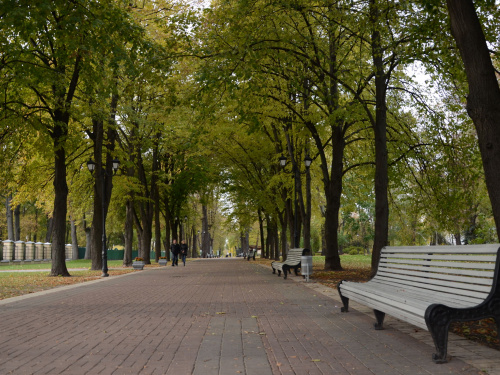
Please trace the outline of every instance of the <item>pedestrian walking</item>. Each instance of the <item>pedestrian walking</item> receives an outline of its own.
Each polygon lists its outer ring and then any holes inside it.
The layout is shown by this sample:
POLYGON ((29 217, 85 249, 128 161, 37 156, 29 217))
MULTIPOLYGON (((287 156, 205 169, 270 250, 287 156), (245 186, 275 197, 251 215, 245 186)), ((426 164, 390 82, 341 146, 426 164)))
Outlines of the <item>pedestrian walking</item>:
POLYGON ((178 259, 180 251, 180 245, 178 244, 176 239, 174 239, 172 244, 171 244, 172 260, 172 266, 178 266, 178 259))
POLYGON ((182 240, 181 242, 180 249, 180 253, 182 261, 185 267, 186 261, 186 259, 188 251, 188 246, 185 241, 186 240, 182 240))

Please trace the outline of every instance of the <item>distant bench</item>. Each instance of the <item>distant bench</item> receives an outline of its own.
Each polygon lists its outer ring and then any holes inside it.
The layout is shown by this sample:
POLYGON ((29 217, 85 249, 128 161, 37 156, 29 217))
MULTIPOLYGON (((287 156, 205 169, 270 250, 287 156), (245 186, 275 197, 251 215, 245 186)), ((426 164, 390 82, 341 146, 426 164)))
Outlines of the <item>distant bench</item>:
POLYGON ((375 329, 382 329, 385 313, 429 331, 434 341, 437 353, 432 355, 435 363, 444 363, 448 362, 447 351, 448 331, 451 322, 477 320, 494 317, 500 333, 500 314, 499 261, 499 244, 494 245, 431 246, 419 247, 386 247, 382 249, 378 270, 374 278, 365 283, 342 281, 338 284, 338 290, 344 306, 341 311, 348 312, 349 298, 374 309, 376 320, 375 329))
POLYGON ((256 256, 256 250, 249 250, 247 257, 247 261, 249 261, 251 259, 255 260, 256 256))
POLYGON ((281 276, 281 272, 283 271, 284 279, 287 279, 287 273, 290 273, 292 268, 294 269, 295 275, 298 275, 298 270, 301 266, 301 255, 310 255, 310 250, 302 248, 295 248, 293 249, 289 249, 285 262, 280 262, 276 261, 272 262, 271 265, 274 275, 278 270, 278 276, 281 276))

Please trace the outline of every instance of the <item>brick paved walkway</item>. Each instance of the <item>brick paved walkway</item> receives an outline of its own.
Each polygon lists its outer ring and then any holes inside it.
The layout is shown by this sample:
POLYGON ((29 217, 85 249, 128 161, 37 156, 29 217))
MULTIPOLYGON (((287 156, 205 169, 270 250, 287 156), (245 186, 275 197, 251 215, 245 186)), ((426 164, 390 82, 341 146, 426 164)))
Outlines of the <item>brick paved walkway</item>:
MULTIPOLYGON (((301 278, 286 280, 273 275, 269 269, 241 259, 208 259, 189 262, 186 267, 167 267, 142 271, 33 295, 0 301, 0 374, 195 374, 206 375, 247 374, 251 375, 290 374, 479 374, 480 370, 456 357, 446 365, 435 365, 431 359, 433 348, 423 341, 389 325, 382 331, 372 330, 373 318, 360 311, 341 314, 338 299, 323 294, 325 287, 314 284, 305 285, 301 278)), ((500 359, 493 358, 491 368, 500 367, 500 359)))

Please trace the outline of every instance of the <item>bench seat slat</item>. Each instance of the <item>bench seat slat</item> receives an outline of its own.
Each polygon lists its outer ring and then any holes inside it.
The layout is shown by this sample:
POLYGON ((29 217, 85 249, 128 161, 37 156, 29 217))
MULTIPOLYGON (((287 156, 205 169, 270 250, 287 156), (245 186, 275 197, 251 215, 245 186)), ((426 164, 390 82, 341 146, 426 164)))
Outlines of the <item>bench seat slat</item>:
MULTIPOLYGON (((395 288, 404 289, 406 293, 420 296, 421 299, 429 301, 429 304, 438 302, 443 303, 445 299, 447 302, 462 303, 467 306, 476 305, 486 298, 486 294, 474 295, 469 294, 465 295, 449 293, 444 291, 440 291, 433 289, 428 289, 418 284, 419 283, 402 285, 398 283, 394 283, 391 279, 378 278, 377 283, 395 288), (432 290, 432 294, 428 292, 432 290)), ((378 287, 374 282, 371 287, 378 287)))
POLYGON ((379 283, 369 283, 371 284, 355 285, 351 285, 352 290, 362 290, 369 295, 375 296, 384 295, 389 301, 396 300, 403 301, 408 304, 419 308, 422 314, 428 306, 434 303, 443 303, 444 300, 454 307, 468 307, 473 306, 482 299, 468 297, 454 296, 448 293, 438 292, 431 293, 411 287, 403 288, 402 287, 389 284, 379 283))
POLYGON ((392 285, 396 285, 402 288, 407 287, 414 287, 424 289, 427 291, 431 290, 432 291, 455 294, 466 297, 476 298, 480 298, 484 299, 488 295, 490 291, 480 290, 463 289, 455 288, 453 284, 449 284, 445 285, 429 283, 418 280, 408 280, 396 279, 389 275, 377 275, 373 280, 373 282, 382 282, 386 283, 390 282, 392 285))
MULTIPOLYGON (((430 267, 420 266, 421 267, 409 265, 400 265, 394 264, 389 266, 394 269, 410 270, 414 270, 427 272, 431 272, 453 274, 477 277, 490 277, 492 272, 483 270, 476 270, 457 268, 430 267)), ((380 269, 385 269, 389 268, 388 264, 382 264, 380 269)))
POLYGON ((401 246, 385 247, 382 251, 382 253, 390 254, 395 253, 416 253, 451 254, 488 254, 492 255, 497 254, 498 250, 498 244, 489 244, 487 245, 445 246, 401 246))
POLYGON ((477 269, 494 270, 495 263, 484 263, 456 262, 453 263, 449 262, 442 262, 434 261, 430 262, 425 260, 407 259, 388 258, 381 258, 379 266, 384 265, 403 264, 419 266, 434 267, 451 267, 471 269, 477 269))
POLYGON ((415 314, 410 314, 405 311, 389 306, 386 304, 375 300, 371 298, 366 298, 361 295, 354 296, 350 295, 345 297, 351 298, 356 301, 370 308, 385 312, 390 315, 396 318, 401 320, 406 321, 427 331, 425 321, 422 317, 415 314))
POLYGON ((391 260, 395 258, 406 259, 412 259, 435 260, 457 261, 466 262, 490 262, 495 263, 496 257, 492 255, 481 255, 477 256, 457 255, 443 254, 445 255, 421 254, 413 254, 391 253, 385 253, 384 258, 391 260))
MULTIPOLYGON (((471 291, 458 289, 448 286, 444 286, 425 284, 420 284, 417 282, 408 282, 404 284, 398 283, 392 283, 393 286, 397 286, 401 289, 419 288, 423 291, 425 291, 428 293, 446 293, 458 296, 463 299, 468 298, 472 300, 484 300, 488 296, 488 292, 475 291, 471 291)), ((386 280, 378 279, 382 282, 387 282, 386 280)))
POLYGON ((391 306, 397 306, 402 309, 411 311, 417 313, 422 313, 428 303, 427 301, 422 301, 416 298, 408 299, 405 293, 398 293, 398 288, 375 288, 371 285, 364 285, 361 287, 347 282, 343 287, 343 292, 357 294, 365 295, 365 297, 370 297, 370 296, 378 301, 382 301, 391 306))
POLYGON ((490 276, 492 276, 491 273, 487 274, 482 274, 474 275, 475 277, 454 274, 442 273, 436 273, 429 270, 428 272, 420 271, 407 270, 404 273, 403 270, 383 267, 385 268, 380 269, 380 274, 391 274, 410 275, 420 277, 431 280, 437 279, 442 280, 446 280, 463 283, 463 284, 482 285, 486 285, 490 290, 493 280, 490 276))
MULTIPOLYGON (((403 272, 402 270, 382 270, 377 275, 383 275, 387 277, 393 277, 399 280, 407 280, 418 281, 426 284, 435 285, 451 285, 455 288, 467 290, 472 290, 483 291, 487 293, 491 290, 492 279, 488 279, 478 278, 477 282, 471 277, 466 277, 458 276, 455 281, 451 278, 445 278, 440 275, 441 274, 410 271, 403 272)), ((443 276, 449 276, 448 274, 443 276)))
MULTIPOLYGON (((375 300, 377 304, 382 303, 382 306, 391 306, 403 311, 408 314, 409 313, 423 316, 426 307, 426 303, 415 299, 413 300, 407 300, 402 295, 385 293, 380 291, 375 291, 370 288, 365 289, 361 288, 352 288, 347 283, 343 289, 343 294, 345 290, 345 296, 351 296, 352 299, 358 300, 353 296, 365 296, 363 298, 375 300), (377 298, 373 298, 375 295, 377 298)), ((385 307, 380 310, 385 310, 385 307)))

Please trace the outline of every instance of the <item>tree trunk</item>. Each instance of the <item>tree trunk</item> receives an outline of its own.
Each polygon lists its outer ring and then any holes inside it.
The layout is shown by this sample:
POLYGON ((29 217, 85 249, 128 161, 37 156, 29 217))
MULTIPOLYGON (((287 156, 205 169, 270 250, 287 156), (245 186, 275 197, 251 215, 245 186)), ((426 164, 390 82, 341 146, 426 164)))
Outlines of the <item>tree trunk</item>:
MULTIPOLYGON (((170 262, 171 258, 170 253, 170 239, 169 241, 170 236, 169 235, 167 240, 167 236, 165 236, 163 240, 163 245, 165 253, 166 259, 167 257, 167 262, 170 262)), ((169 231, 167 228, 166 230, 167 234, 169 231)))
POLYGON ((77 231, 75 221, 70 215, 71 233, 72 253, 72 259, 77 261, 78 257, 78 246, 77 231))
POLYGON ((92 245, 92 232, 90 227, 89 226, 86 230, 85 228, 86 242, 86 248, 85 252, 84 259, 89 260, 91 259, 92 245))
POLYGON ((165 205, 164 203, 165 208, 164 215, 163 213, 165 224, 165 237, 163 242, 165 254, 167 261, 171 261, 170 252, 171 237, 170 224, 170 213, 168 205, 168 197, 169 196, 165 195, 165 205))
POLYGON ((157 184, 155 187, 155 204, 154 208, 155 226, 155 260, 158 264, 161 253, 161 235, 160 214, 160 208, 159 201, 160 203, 159 194, 159 189, 157 184))
POLYGON ((6 216, 8 231, 8 239, 15 242, 14 229, 13 213, 11 209, 11 204, 12 196, 13 195, 9 194, 6 199, 5 208, 6 206, 6 216))
POLYGON ((324 221, 323 224, 321 226, 321 255, 324 255, 326 252, 326 240, 325 233, 326 233, 324 221))
POLYGON ((52 242, 53 231, 54 225, 54 221, 53 217, 49 217, 47 221, 47 230, 45 238, 45 242, 48 243, 52 242))
MULTIPOLYGON (((287 234, 286 236, 287 230, 287 222, 286 217, 283 217, 287 214, 284 211, 283 214, 279 215, 278 214, 281 226, 281 248, 280 250, 278 246, 276 250, 277 250, 276 255, 276 260, 279 260, 281 255, 282 261, 286 261, 287 251, 287 234)), ((277 240, 279 244, 279 239, 277 239, 277 240)))
POLYGON ((192 241, 191 254, 192 258, 197 258, 198 256, 197 241, 197 237, 195 225, 193 225, 191 230, 192 236, 192 241))
MULTIPOLYGON (((279 261, 280 259, 280 238, 278 230, 278 226, 276 220, 274 220, 274 232, 273 236, 274 242, 273 248, 274 246, 274 260, 279 261)), ((282 238, 285 242, 283 243, 282 241, 282 245, 285 249, 286 247, 286 228, 285 230, 285 234, 282 233, 282 238)))
POLYGON ((95 170, 93 171, 94 181, 94 194, 93 209, 92 232, 92 247, 91 260, 92 258, 91 267, 92 270, 102 270, 102 246, 103 224, 103 212, 104 208, 103 199, 104 199, 103 192, 104 176, 103 167, 104 169, 103 160, 104 125, 102 119, 92 119, 93 127, 94 149, 93 155, 95 164, 95 170))
POLYGON ((64 121, 56 115, 56 119, 52 135, 55 158, 54 183, 53 181, 55 195, 54 202, 53 221, 54 219, 53 228, 52 259, 51 276, 70 276, 66 266, 65 257, 65 236, 66 228, 67 206, 68 188, 66 180, 66 161, 65 144, 68 131, 67 125, 68 121, 64 121))
POLYGON ((151 264, 150 254, 151 250, 152 230, 152 225, 153 213, 150 207, 151 203, 141 203, 141 226, 142 224, 141 246, 139 254, 144 260, 145 264, 151 264))
POLYGON ((14 212, 15 233, 15 241, 20 241, 21 228, 20 225, 20 205, 16 205, 14 212))
POLYGON ((245 232, 245 243, 246 249, 245 249, 247 254, 249 254, 250 250, 249 234, 249 230, 247 229, 245 232))
POLYGON ((274 259, 274 255, 272 251, 272 229, 270 216, 266 213, 264 213, 264 216, 266 224, 266 228, 265 249, 265 255, 266 259, 274 259))
MULTIPOLYGON (((140 257, 142 253, 142 228, 136 226, 136 232, 138 240, 138 244, 137 242, 138 248, 138 253, 140 257)), ((134 218, 134 222, 136 223, 136 221, 134 218)), ((134 215, 135 217, 135 214, 134 215)))
POLYGON ((88 260, 91 259, 92 236, 91 232, 91 228, 87 226, 85 215, 84 216, 83 221, 83 225, 86 238, 86 248, 85 252, 84 259, 88 260))
MULTIPOLYGON (((295 247, 295 229, 294 204, 295 200, 293 199, 286 199, 285 204, 285 213, 286 221, 285 228, 290 228, 289 233, 289 246, 284 247, 286 248, 291 248, 295 247)), ((286 253, 285 251, 285 255, 286 257, 286 253)), ((286 230, 285 233, 287 232, 286 230)))
POLYGON ((388 165, 387 142, 386 130, 387 126, 387 110, 386 97, 388 78, 384 72, 383 57, 383 50, 381 45, 380 34, 378 30, 380 19, 378 6, 375 0, 370 0, 370 18, 372 25, 372 34, 371 38, 372 48, 372 55, 375 71, 376 105, 376 115, 374 127, 375 149, 375 217, 374 240, 372 252, 371 269, 372 278, 377 272, 381 251, 384 246, 388 245, 389 212, 388 195, 388 165))
POLYGON ((134 210, 133 203, 132 199, 128 199, 126 203, 126 213, 124 233, 124 243, 125 241, 124 251, 123 266, 128 267, 132 266, 133 236, 134 210))
POLYGON ((206 258, 210 250, 210 240, 208 224, 208 213, 207 206, 203 204, 202 207, 202 258, 206 258))
POLYGON ((472 0, 447 0, 447 5, 450 18, 451 31, 459 49, 464 64, 469 86, 469 94, 467 98, 467 111, 474 123, 477 132, 479 145, 485 174, 485 179, 491 203, 497 231, 497 236, 500 236, 500 143, 500 89, 490 55, 487 43, 472 0))
POLYGON ((245 257, 249 256, 248 255, 247 249, 246 238, 243 232, 241 232, 240 235, 240 239, 241 249, 244 256, 245 257))
POLYGON ((312 202, 311 191, 311 178, 310 169, 306 167, 306 206, 304 210, 305 214, 303 218, 303 235, 304 247, 311 250, 311 225, 312 205, 311 200, 312 202))
POLYGON ((107 215, 112 193, 113 163, 113 153, 117 136, 115 125, 115 115, 119 97, 115 94, 111 95, 110 112, 106 134, 105 132, 103 119, 92 119, 93 129, 92 138, 94 141, 94 157, 95 165, 94 176, 95 180, 94 189, 94 213, 92 226, 93 228, 93 240, 92 265, 92 270, 98 270, 102 269, 103 261, 103 251, 107 251, 107 243, 102 244, 106 239, 105 227, 107 215), (107 152, 104 157, 104 146, 107 152))
POLYGON ((337 61, 337 45, 339 38, 333 33, 337 28, 332 26, 331 30, 327 36, 329 45, 328 67, 329 75, 322 80, 318 81, 317 84, 327 99, 325 103, 331 116, 329 125, 330 127, 331 156, 326 154, 322 134, 318 133, 318 129, 313 122, 305 122, 318 151, 318 155, 321 162, 320 166, 321 170, 326 201, 325 218, 325 239, 326 243, 325 260, 325 271, 338 271, 342 270, 339 252, 338 240, 339 214, 342 190, 343 168, 343 159, 346 139, 344 137, 347 131, 349 125, 345 123, 343 119, 335 115, 340 107, 339 101, 340 101, 339 85, 337 75, 340 70, 337 61))
MULTIPOLYGON (((129 197, 126 202, 126 214, 124 230, 124 238, 125 246, 124 251, 123 266, 128 267, 132 266, 133 261, 132 256, 133 248, 134 226, 136 215, 134 205, 134 193, 131 191, 129 191, 129 197)), ((135 159, 134 142, 129 143, 129 152, 130 162, 129 166, 126 170, 127 177, 133 178, 135 174, 135 159)), ((130 136, 133 138, 135 133, 130 136)))
POLYGON ((158 145, 161 134, 157 133, 154 140, 154 145, 152 155, 152 164, 150 181, 147 180, 144 164, 140 150, 136 150, 136 156, 138 164, 138 174, 144 191, 143 200, 140 205, 140 213, 142 230, 141 247, 140 252, 141 256, 144 260, 145 264, 150 264, 151 241, 153 236, 152 231, 153 221, 155 209, 155 196, 157 181, 157 173, 159 168, 158 155, 158 145))
POLYGON ((259 225, 260 235, 260 239, 261 245, 260 243, 261 251, 261 258, 268 258, 265 252, 265 243, 264 224, 264 218, 262 212, 262 211, 259 207, 258 212, 259 225))
POLYGON ((325 221, 325 238, 327 246, 325 257, 325 270, 330 271, 338 271, 342 270, 339 253, 338 243, 339 214, 341 202, 342 187, 343 165, 343 157, 345 145, 345 141, 341 134, 340 126, 335 126, 332 131, 333 134, 332 139, 333 144, 332 149, 331 176, 330 180, 326 182, 325 196, 326 200, 325 221))

